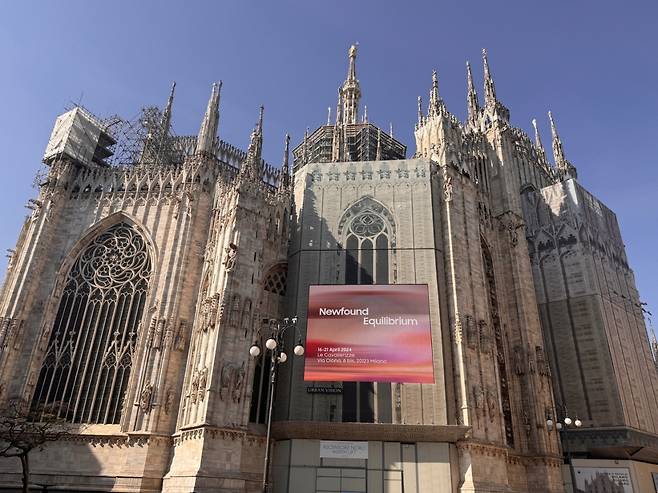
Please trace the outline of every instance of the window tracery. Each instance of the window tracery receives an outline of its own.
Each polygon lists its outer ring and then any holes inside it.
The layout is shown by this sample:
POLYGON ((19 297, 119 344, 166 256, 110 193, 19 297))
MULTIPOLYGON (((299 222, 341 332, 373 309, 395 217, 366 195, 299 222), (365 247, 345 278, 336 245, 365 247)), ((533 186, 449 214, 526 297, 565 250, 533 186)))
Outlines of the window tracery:
POLYGON ((71 422, 111 424, 119 423, 133 360, 138 332, 146 300, 152 266, 145 239, 128 223, 120 222, 94 238, 82 251, 73 264, 67 276, 33 399, 33 406, 71 422))

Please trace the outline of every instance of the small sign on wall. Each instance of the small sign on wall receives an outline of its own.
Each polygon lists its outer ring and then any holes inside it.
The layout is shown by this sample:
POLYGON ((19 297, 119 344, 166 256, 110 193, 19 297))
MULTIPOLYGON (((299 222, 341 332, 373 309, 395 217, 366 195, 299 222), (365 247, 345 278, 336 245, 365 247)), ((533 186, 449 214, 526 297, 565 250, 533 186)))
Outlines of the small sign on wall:
POLYGON ((364 441, 328 441, 322 440, 320 443, 320 458, 347 459, 368 459, 368 442, 364 441))

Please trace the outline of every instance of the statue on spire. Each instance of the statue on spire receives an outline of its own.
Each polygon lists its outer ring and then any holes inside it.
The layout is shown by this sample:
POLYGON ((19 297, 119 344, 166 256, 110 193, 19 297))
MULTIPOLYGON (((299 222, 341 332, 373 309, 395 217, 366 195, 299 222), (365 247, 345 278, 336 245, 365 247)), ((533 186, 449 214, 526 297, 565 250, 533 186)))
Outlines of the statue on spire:
POLYGON ((356 61, 357 45, 352 45, 349 50, 349 62, 348 75, 339 92, 339 96, 342 102, 343 110, 341 115, 342 119, 341 123, 345 125, 348 124, 356 124, 358 120, 359 105, 361 94, 359 82, 356 76, 356 61))
POLYGON ((546 161, 546 155, 544 147, 542 143, 536 119, 532 118, 532 124, 534 129, 535 139, 535 143, 540 159, 546 161))
POLYGON ((483 48, 482 52, 484 71, 484 81, 485 101, 485 105, 489 105, 493 104, 496 100, 495 86, 493 79, 491 75, 488 60, 487 50, 483 48))
POLYGON ((497 99, 494 82, 491 73, 488 61, 488 57, 486 49, 482 50, 484 73, 484 92, 485 102, 484 100, 485 115, 489 117, 490 120, 498 120, 509 121, 509 110, 497 99))

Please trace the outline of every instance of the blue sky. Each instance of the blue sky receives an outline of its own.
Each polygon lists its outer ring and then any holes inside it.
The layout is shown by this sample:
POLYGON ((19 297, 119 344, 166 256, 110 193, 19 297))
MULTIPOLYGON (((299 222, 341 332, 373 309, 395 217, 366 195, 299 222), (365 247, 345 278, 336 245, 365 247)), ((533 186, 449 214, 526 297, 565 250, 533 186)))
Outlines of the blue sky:
POLYGON ((465 60, 472 61, 477 85, 482 83, 480 49, 487 48, 499 98, 510 108, 513 124, 530 131, 532 117, 538 118, 545 143, 551 142, 546 112, 552 109, 569 159, 579 168, 580 182, 617 213, 641 295, 658 318, 658 264, 655 253, 658 242, 658 57, 658 36, 655 29, 658 1, 624 3, 603 1, 407 2, 392 1, 278 2, 237 1, 233 2, 4 2, 0 8, 0 93, 1 205, 0 268, 5 269, 4 249, 13 247, 26 210, 23 204, 37 192, 30 187, 56 116, 70 103, 79 101, 97 114, 133 117, 143 105, 164 104, 172 81, 178 82, 173 121, 176 134, 196 134, 213 80, 223 79, 220 137, 244 149, 261 104, 265 105, 264 156, 271 164, 280 164, 285 132, 290 132, 296 145, 306 126, 315 127, 326 119, 327 106, 335 104, 337 87, 346 76, 346 51, 352 42, 360 42, 357 70, 370 120, 387 129, 391 121, 396 135, 414 152, 413 134, 417 94, 426 98, 433 68, 438 70, 441 94, 450 110, 462 119, 466 109, 465 60))

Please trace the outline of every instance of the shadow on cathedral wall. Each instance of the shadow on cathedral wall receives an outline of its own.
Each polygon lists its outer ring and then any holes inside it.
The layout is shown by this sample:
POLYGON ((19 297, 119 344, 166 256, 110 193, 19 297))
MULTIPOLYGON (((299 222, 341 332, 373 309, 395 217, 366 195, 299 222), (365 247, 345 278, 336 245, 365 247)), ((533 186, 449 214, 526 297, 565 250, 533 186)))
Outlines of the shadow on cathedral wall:
MULTIPOLYGON (((291 236, 289 251, 289 280, 287 305, 289 313, 299 316, 298 331, 302 338, 306 340, 307 307, 309 286, 313 284, 388 284, 388 280, 375 279, 373 268, 379 245, 368 241, 358 244, 343 244, 343 239, 334 237, 319 210, 320 205, 313 187, 313 180, 319 179, 310 173, 305 176, 303 199, 303 204, 293 205, 291 236)), ((277 405, 274 418, 279 421, 375 422, 375 400, 380 408, 392 407, 391 385, 387 383, 374 384, 370 382, 303 382, 303 359, 293 358, 290 365, 282 365, 277 392, 277 405), (340 388, 340 394, 310 393, 306 387, 329 387, 340 388)), ((352 203, 344 205, 341 216, 355 204, 360 202, 366 196, 360 196, 352 203)), ((391 413, 384 413, 377 422, 391 423, 391 413)), ((331 196, 328 188, 325 192, 325 202, 338 200, 338 196, 331 196)), ((286 344, 291 348, 296 342, 293 334, 288 334, 286 344)), ((378 250, 388 252, 390 248, 378 250)))

